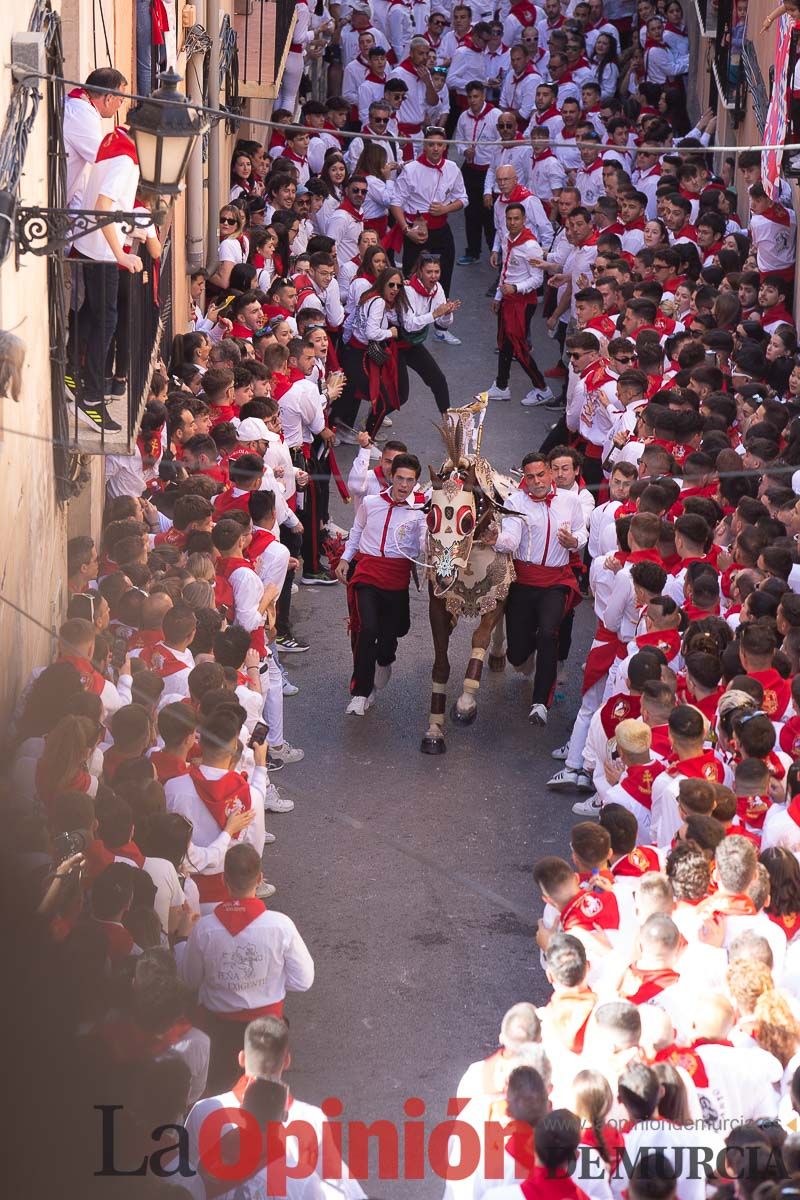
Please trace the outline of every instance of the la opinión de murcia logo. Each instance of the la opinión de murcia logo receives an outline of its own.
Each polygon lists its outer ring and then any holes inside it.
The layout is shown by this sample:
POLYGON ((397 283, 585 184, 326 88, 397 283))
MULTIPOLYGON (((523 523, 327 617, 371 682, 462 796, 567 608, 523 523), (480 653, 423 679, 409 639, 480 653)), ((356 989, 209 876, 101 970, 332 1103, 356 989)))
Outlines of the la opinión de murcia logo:
MULTIPOLYGON (((265 1170, 267 1196, 286 1196, 288 1180, 307 1178, 313 1173, 332 1181, 344 1179, 369 1180, 370 1148, 377 1155, 378 1180, 422 1180, 432 1175, 455 1181, 468 1179, 479 1171, 487 1181, 508 1178, 507 1144, 513 1134, 518 1146, 513 1178, 523 1180, 533 1159, 533 1129, 524 1122, 485 1121, 481 1132, 475 1125, 457 1118, 469 1100, 452 1097, 447 1106, 448 1118, 426 1131, 424 1100, 410 1097, 402 1109, 409 1119, 399 1124, 389 1120, 340 1122, 344 1105, 332 1096, 320 1106, 325 1117, 320 1138, 317 1128, 306 1120, 271 1121, 263 1124, 243 1108, 222 1107, 208 1114, 199 1130, 196 1154, 191 1154, 189 1132, 179 1123, 157 1126, 150 1134, 156 1149, 136 1164, 116 1161, 115 1120, 123 1105, 96 1105, 101 1117, 102 1166, 95 1176, 116 1177, 154 1175, 161 1178, 199 1176, 235 1187, 265 1170)), ((652 1177, 677 1175, 681 1179, 705 1179, 710 1175, 743 1176, 754 1168, 747 1160, 764 1147, 723 1147, 715 1136, 713 1145, 703 1144, 701 1136, 739 1123, 727 1121, 712 1124, 697 1121, 698 1145, 664 1146, 664 1123, 654 1123, 660 1145, 640 1144, 632 1158, 623 1147, 612 1172, 612 1178, 628 1178, 637 1163, 645 1163, 652 1177)), ((553 1172, 557 1176, 575 1175, 582 1182, 607 1178, 607 1167, 588 1146, 580 1146, 571 1168, 553 1172)))

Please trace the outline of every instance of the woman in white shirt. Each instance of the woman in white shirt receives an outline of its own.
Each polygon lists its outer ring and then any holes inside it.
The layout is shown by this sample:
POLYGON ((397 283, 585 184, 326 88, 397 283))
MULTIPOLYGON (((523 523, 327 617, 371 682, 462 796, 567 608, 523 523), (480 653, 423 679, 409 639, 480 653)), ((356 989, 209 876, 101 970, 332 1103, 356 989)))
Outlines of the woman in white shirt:
POLYGON ((379 275, 390 265, 387 254, 382 246, 376 244, 367 248, 361 262, 344 298, 344 305, 346 316, 343 331, 343 338, 345 342, 349 342, 352 329, 353 320, 361 298, 375 283, 379 275))
POLYGON ((250 262, 257 271, 256 286, 261 290, 267 293, 275 276, 274 254, 278 244, 278 234, 272 227, 251 232, 250 262))
POLYGON ((231 184, 229 196, 230 203, 241 197, 246 197, 255 194, 254 181, 252 171, 252 163, 249 155, 242 151, 234 153, 231 165, 231 184))
POLYGON ((591 59, 594 77, 600 88, 601 94, 601 103, 607 101, 616 95, 619 79, 619 69, 617 63, 617 44, 613 37, 605 33, 600 33, 597 37, 591 59))
POLYGON ((135 834, 137 843, 145 856, 144 869, 150 876, 156 888, 154 908, 161 922, 162 929, 168 936, 174 934, 186 904, 194 912, 200 912, 198 888, 189 875, 191 867, 187 860, 191 855, 192 826, 190 821, 180 813, 160 812, 153 815, 142 824, 137 821, 135 834))
POLYGON ((221 208, 219 219, 220 239, 217 267, 207 282, 222 290, 228 287, 231 273, 234 265, 247 262, 249 253, 249 240, 245 234, 246 215, 245 211, 232 203, 221 208))
POLYGON ((322 235, 326 234, 327 224, 332 214, 342 202, 344 187, 347 181, 348 173, 344 157, 339 151, 332 150, 326 155, 319 178, 326 187, 328 194, 320 208, 313 215, 312 219, 317 232, 322 235))
POLYGON ((407 306, 402 271, 389 267, 380 273, 373 286, 366 290, 356 304, 351 325, 350 341, 342 350, 342 367, 348 380, 342 395, 332 407, 332 417, 353 431, 360 398, 369 399, 372 409, 366 423, 366 431, 374 438, 389 411, 400 407, 397 346, 399 318, 407 306))

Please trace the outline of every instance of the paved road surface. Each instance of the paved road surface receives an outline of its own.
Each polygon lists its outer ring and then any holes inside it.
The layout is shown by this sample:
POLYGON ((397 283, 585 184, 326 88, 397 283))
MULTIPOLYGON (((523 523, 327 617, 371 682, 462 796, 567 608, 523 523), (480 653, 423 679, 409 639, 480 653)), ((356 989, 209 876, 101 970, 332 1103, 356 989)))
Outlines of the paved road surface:
MULTIPOLYGON (((484 675, 478 720, 470 729, 448 727, 448 753, 436 759, 419 754, 419 741, 427 723, 431 658, 426 596, 412 587, 412 630, 402 644, 391 684, 363 719, 345 715, 349 661, 344 588, 304 588, 296 600, 296 630, 313 644, 309 653, 285 658, 301 694, 286 701, 286 737, 306 750, 304 763, 283 769, 274 781, 297 802, 294 813, 268 822, 279 838, 266 857, 267 875, 280 887, 272 906, 293 916, 317 960, 317 979, 310 994, 288 999, 294 1042, 290 1089, 299 1097, 317 1103, 330 1094, 342 1097, 345 1119, 403 1121, 402 1104, 409 1097, 422 1097, 431 1126, 444 1118, 447 1099, 467 1064, 495 1049, 500 1017, 519 999, 544 1000, 546 990, 533 937, 539 908, 531 875, 531 863, 544 853, 564 853, 571 803, 543 789, 555 766, 549 752, 566 740, 578 702, 580 671, 591 628, 591 613, 584 602, 577 616, 567 700, 553 708, 546 730, 528 725, 529 682, 511 672, 484 675)), ((488 265, 457 270, 452 294, 466 303, 454 326, 462 347, 434 346, 448 377, 452 403, 463 403, 494 380, 494 320, 484 293, 492 278, 488 265)), ((483 453, 504 471, 539 445, 553 416, 542 409, 523 409, 518 401, 529 387, 516 365, 512 377, 513 403, 493 403, 486 420, 483 453)), ((427 465, 442 459, 433 398, 417 382, 394 430, 427 465)), ((373 1174, 369 1195, 434 1200, 443 1186, 430 1172, 424 1182, 379 1182, 373 1174)), ((452 642, 451 704, 468 659, 468 628, 459 628, 452 642)), ((554 346, 537 317, 533 327, 534 349, 544 367, 554 362, 554 346)), ((352 517, 336 496, 335 519, 348 529, 352 517)), ((343 446, 338 451, 345 475, 355 451, 343 446)))

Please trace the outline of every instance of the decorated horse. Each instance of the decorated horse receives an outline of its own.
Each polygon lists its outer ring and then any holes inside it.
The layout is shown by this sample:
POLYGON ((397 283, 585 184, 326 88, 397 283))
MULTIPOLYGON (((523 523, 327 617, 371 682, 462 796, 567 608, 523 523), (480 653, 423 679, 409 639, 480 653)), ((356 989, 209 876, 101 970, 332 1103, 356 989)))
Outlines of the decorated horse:
MULTIPOLYGON (((430 468, 431 489, 425 557, 429 591, 429 613, 435 655, 432 673, 432 693, 429 726, 421 742, 421 752, 434 755, 446 753, 444 729, 447 687, 450 673, 449 641, 460 617, 477 621, 462 691, 451 711, 452 720, 469 726, 477 717, 477 699, 484 661, 494 629, 502 620, 506 598, 515 574, 510 554, 496 552, 493 543, 498 514, 505 513, 504 502, 514 488, 513 481, 497 473, 479 452, 488 398, 484 393, 473 404, 448 411, 439 429, 448 454, 440 469, 430 468)), ((491 666, 502 670, 502 658, 491 666)))

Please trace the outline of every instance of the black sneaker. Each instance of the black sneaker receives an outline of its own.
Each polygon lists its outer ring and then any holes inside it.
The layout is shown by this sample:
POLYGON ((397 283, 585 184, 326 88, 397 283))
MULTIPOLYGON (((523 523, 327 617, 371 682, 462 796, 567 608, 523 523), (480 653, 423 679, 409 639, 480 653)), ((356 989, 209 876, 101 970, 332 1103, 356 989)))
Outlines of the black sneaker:
POLYGON ((309 643, 292 635, 279 635, 275 640, 275 644, 281 652, 292 653, 300 653, 308 651, 309 647, 309 643))
POLYGON ((76 401, 79 418, 97 430, 103 430, 109 432, 121 432, 122 426, 113 419, 108 412, 104 401, 94 402, 85 399, 76 401))
POLYGON ((542 407, 550 411, 560 411, 565 410, 566 404, 563 397, 554 397, 554 398, 545 402, 542 407))
POLYGON ((272 756, 268 755, 267 762, 267 771, 273 773, 282 769, 285 764, 279 759, 274 759, 272 756))
POLYGON ((127 392, 127 380, 114 378, 107 383, 105 393, 106 397, 117 399, 125 396, 127 392))

